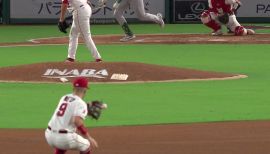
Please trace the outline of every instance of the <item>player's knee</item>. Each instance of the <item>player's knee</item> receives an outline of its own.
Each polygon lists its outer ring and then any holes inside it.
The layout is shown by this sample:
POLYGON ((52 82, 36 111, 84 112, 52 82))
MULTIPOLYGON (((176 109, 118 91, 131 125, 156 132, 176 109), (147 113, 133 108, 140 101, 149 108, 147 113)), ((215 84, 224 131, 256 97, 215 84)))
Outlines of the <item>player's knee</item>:
POLYGON ((200 17, 203 24, 209 23, 212 19, 211 20, 210 12, 208 11, 204 11, 201 15, 201 17, 200 17))
POLYGON ((248 34, 247 31, 247 29, 242 26, 237 26, 234 31, 235 36, 243 36, 248 34))
POLYGON ((137 13, 137 15, 138 19, 142 20, 146 20, 146 13, 142 13, 141 12, 137 13))
POLYGON ((122 16, 124 14, 120 11, 118 10, 120 9, 115 9, 113 13, 113 16, 116 18, 118 18, 122 16))
POLYGON ((90 151, 90 146, 91 146, 89 141, 87 140, 85 140, 82 145, 81 145, 79 149, 81 152, 79 153, 86 154, 87 154, 88 151, 90 151))

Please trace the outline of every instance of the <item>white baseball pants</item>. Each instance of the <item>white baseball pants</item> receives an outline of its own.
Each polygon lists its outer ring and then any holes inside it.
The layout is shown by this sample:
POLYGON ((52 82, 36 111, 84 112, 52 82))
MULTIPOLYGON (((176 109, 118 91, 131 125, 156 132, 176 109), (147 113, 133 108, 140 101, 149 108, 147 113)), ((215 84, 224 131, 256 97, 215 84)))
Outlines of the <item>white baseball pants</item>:
POLYGON ((90 18, 92 14, 92 11, 90 6, 86 4, 84 5, 82 5, 74 10, 73 15, 73 22, 71 28, 69 37, 69 41, 68 58, 76 59, 76 53, 78 45, 78 39, 80 35, 81 34, 84 41, 88 49, 91 53, 91 54, 94 59, 101 59, 101 57, 93 40, 91 35, 90 28, 90 18))
POLYGON ((53 132, 53 131, 47 129, 45 132, 45 136, 48 143, 51 147, 57 148, 63 150, 71 150, 86 151, 88 150, 90 146, 90 142, 86 139, 76 133, 71 133, 61 134, 57 132, 53 132))
POLYGON ((155 15, 148 13, 145 12, 144 4, 143 0, 122 0, 119 4, 119 5, 115 11, 114 10, 114 15, 119 24, 122 25, 127 22, 123 15, 125 10, 130 6, 133 8, 136 13, 138 17, 138 19, 145 21, 151 21, 157 23, 159 23, 160 22, 158 17, 155 15))

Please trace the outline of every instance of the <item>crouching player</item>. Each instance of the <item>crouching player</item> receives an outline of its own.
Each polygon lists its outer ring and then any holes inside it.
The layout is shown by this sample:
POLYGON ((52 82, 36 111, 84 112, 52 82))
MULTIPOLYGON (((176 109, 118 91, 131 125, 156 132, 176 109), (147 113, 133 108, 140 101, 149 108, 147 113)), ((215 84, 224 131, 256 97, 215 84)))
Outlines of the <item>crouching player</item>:
POLYGON ((222 25, 224 25, 227 27, 237 36, 251 35, 255 34, 255 31, 251 29, 247 29, 240 25, 236 18, 235 14, 234 13, 237 6, 241 4, 239 0, 208 0, 209 5, 209 9, 204 11, 201 15, 201 19, 202 23, 213 30, 212 35, 214 36, 223 35, 222 29, 222 25))

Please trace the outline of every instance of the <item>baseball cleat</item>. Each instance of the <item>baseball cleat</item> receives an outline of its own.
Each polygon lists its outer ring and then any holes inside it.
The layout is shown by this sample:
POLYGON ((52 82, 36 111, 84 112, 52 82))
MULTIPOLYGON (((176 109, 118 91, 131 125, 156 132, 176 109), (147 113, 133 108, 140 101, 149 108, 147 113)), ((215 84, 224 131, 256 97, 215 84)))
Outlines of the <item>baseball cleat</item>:
POLYGON ((163 18, 161 13, 158 13, 157 16, 159 20, 159 24, 161 28, 164 28, 165 26, 165 22, 164 24, 163 18))
POLYGON ((137 37, 134 35, 125 35, 124 37, 120 39, 120 42, 125 42, 135 39, 137 37))
POLYGON ((68 58, 64 61, 67 62, 75 62, 75 60, 76 59, 68 58))
POLYGON ((250 35, 254 35, 255 33, 255 31, 251 29, 247 29, 247 34, 250 35))
POLYGON ((102 62, 102 59, 96 59, 95 62, 102 62))
POLYGON ((211 33, 213 34, 210 35, 215 36, 219 36, 223 35, 223 33, 221 29, 218 30, 211 33))

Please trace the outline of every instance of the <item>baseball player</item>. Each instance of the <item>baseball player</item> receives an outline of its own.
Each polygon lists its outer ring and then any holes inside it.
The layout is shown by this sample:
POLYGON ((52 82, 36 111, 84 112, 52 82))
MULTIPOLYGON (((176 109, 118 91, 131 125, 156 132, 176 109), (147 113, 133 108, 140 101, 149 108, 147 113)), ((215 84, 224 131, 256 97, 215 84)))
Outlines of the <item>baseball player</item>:
POLYGON ((88 80, 83 77, 78 77, 73 82, 73 93, 65 95, 61 98, 57 107, 51 119, 48 124, 48 127, 45 132, 45 136, 47 141, 49 145, 55 148, 55 154, 65 154, 67 150, 76 150, 80 151, 80 154, 90 154, 90 147, 98 147, 98 145, 94 138, 91 137, 85 127, 83 122, 87 115, 88 111, 86 103, 82 100, 87 92, 88 86, 88 80), (76 133, 79 132, 80 134, 76 133))
POLYGON ((135 36, 129 27, 126 20, 123 15, 125 10, 130 6, 133 7, 133 8, 137 15, 140 20, 147 21, 151 21, 158 24, 163 28, 165 26, 162 15, 163 14, 159 13, 156 15, 155 15, 148 13, 145 12, 144 3, 144 1, 142 0, 116 0, 116 1, 113 6, 114 10, 114 15, 117 21, 121 26, 124 31, 125 35, 122 39, 120 39, 121 42, 125 42, 131 40, 135 38, 135 36))
POLYGON ((213 29, 212 35, 214 36, 223 35, 222 28, 221 26, 224 25, 230 29, 236 36, 251 35, 256 33, 251 29, 247 29, 240 25, 236 18, 235 14, 234 13, 239 4, 241 4, 239 0, 208 0, 209 5, 209 9, 204 11, 201 16, 201 20, 203 24, 212 29, 213 29))
POLYGON ((101 57, 93 40, 91 36, 90 29, 90 18, 92 14, 92 10, 90 6, 88 5, 87 0, 62 0, 61 11, 60 19, 58 25, 60 31, 66 33, 67 33, 66 29, 68 28, 67 24, 65 20, 65 14, 69 5, 73 8, 73 21, 70 32, 69 37, 69 42, 68 55, 66 61, 67 62, 74 62, 76 57, 76 52, 78 44, 78 39, 80 35, 81 34, 84 41, 87 47, 91 52, 92 56, 95 60, 97 62, 102 62, 101 57))

